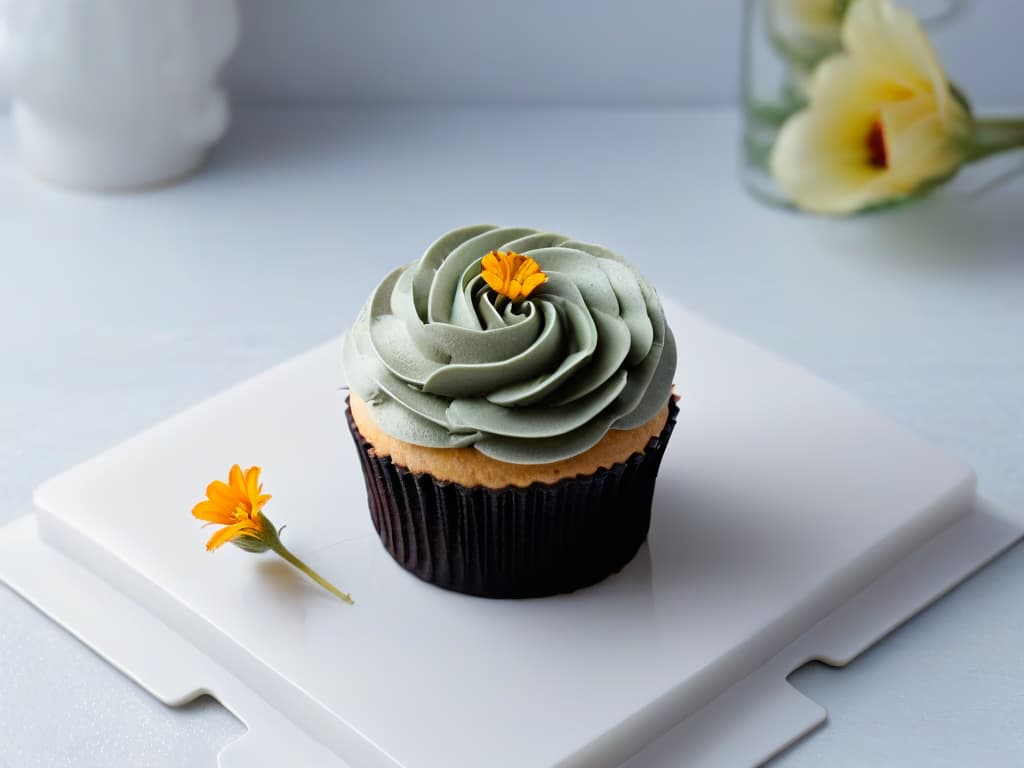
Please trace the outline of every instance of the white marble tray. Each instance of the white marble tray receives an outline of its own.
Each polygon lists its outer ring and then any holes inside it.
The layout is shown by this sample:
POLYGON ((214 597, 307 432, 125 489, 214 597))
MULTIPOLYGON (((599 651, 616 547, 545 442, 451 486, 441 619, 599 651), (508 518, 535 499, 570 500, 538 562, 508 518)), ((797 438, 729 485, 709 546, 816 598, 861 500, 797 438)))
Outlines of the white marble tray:
POLYGON ((36 494, 37 511, 0 531, 0 577, 166 702, 181 703, 209 691, 246 723, 250 731, 220 754, 221 766, 511 767, 737 765, 759 763, 824 720, 824 711, 786 684, 785 675, 812 657, 841 665, 1017 539, 1024 525, 978 501, 970 469, 882 419, 834 388, 674 306, 668 315, 679 340, 680 418, 662 469, 650 542, 622 573, 593 588, 555 599, 503 602, 461 596, 423 585, 391 562, 368 522, 361 477, 344 423, 339 343, 325 345, 223 394, 46 483, 36 494), (340 604, 273 560, 229 548, 210 556, 202 547, 207 534, 188 513, 208 482, 235 463, 264 465, 271 515, 293 550, 357 598, 354 609, 340 604))

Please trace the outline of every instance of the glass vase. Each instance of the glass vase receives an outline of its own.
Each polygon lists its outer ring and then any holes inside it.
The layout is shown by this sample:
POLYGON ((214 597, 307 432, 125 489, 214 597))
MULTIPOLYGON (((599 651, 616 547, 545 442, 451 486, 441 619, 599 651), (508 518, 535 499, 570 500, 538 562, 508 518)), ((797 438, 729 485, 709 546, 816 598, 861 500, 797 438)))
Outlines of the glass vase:
MULTIPOLYGON (((786 120, 806 105, 808 85, 816 67, 824 59, 842 50, 841 29, 846 10, 854 0, 744 0, 741 73, 742 121, 741 175, 745 188, 758 199, 779 206, 790 207, 790 203, 771 176, 769 164, 776 137, 786 120)), ((971 0, 901 0, 900 5, 913 11, 929 31, 952 22, 966 10, 971 0)))

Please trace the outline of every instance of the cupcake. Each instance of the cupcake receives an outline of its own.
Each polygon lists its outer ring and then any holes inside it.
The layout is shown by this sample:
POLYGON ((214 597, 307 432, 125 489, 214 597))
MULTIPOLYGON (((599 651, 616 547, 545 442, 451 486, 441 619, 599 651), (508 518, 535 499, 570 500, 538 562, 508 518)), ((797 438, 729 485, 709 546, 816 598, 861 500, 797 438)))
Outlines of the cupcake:
POLYGON ((349 385, 347 419, 364 473, 371 517, 386 550, 403 567, 421 579, 447 589, 488 597, 532 597, 568 592, 596 583, 627 565, 647 536, 657 472, 678 412, 672 390, 677 350, 656 292, 630 264, 607 248, 528 228, 479 225, 449 231, 428 248, 421 259, 391 272, 376 289, 345 338, 344 359, 349 385))

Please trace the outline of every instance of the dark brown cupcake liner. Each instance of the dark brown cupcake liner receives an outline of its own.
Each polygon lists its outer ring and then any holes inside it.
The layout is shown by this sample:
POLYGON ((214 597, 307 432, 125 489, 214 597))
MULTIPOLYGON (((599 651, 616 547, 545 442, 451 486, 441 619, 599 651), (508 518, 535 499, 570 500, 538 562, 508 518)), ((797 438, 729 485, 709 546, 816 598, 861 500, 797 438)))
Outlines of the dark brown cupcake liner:
POLYGON ((673 396, 665 428, 640 451, 610 468, 548 484, 538 482, 526 488, 509 487, 502 489, 469 487, 409 471, 386 457, 378 457, 358 429, 347 407, 346 416, 364 472, 371 518, 385 548, 401 566, 424 581, 453 591, 493 598, 528 598, 571 592, 593 584, 622 569, 633 558, 648 534, 656 476, 679 411, 673 396))

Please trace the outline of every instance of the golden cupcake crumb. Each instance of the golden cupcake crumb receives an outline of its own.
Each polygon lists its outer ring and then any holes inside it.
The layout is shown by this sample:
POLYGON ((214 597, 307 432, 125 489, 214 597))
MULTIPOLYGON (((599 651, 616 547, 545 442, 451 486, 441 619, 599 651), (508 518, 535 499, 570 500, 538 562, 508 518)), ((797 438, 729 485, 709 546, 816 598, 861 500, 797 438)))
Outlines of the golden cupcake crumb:
POLYGON ((468 487, 481 486, 497 490, 509 486, 526 487, 535 482, 552 484, 566 477, 594 474, 597 470, 625 461, 634 453, 643 452, 651 438, 657 436, 666 425, 669 409, 667 404, 647 423, 630 430, 610 430, 599 443, 583 453, 562 461, 543 464, 513 464, 489 457, 472 448, 433 448, 411 444, 390 436, 378 427, 371 416, 370 407, 354 393, 350 391, 349 404, 353 419, 363 438, 371 444, 373 453, 379 457, 390 457, 393 462, 417 474, 428 474, 441 481, 455 482, 468 487))

